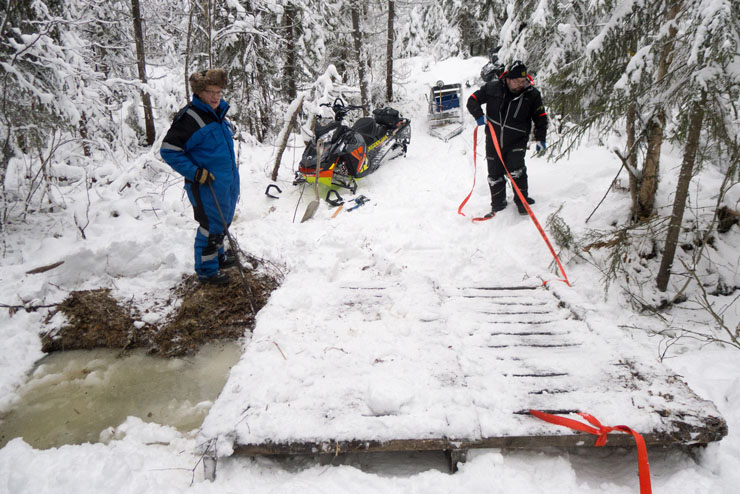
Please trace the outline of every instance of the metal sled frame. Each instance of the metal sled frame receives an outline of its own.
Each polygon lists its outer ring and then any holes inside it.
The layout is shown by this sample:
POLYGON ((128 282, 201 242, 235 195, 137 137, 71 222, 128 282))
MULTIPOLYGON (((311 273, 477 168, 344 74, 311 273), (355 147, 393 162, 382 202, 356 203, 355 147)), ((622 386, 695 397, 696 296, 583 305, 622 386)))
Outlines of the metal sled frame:
POLYGON ((429 104, 429 132, 430 134, 447 142, 451 138, 460 134, 463 130, 462 85, 458 83, 453 84, 438 84, 431 88, 428 100, 429 104))

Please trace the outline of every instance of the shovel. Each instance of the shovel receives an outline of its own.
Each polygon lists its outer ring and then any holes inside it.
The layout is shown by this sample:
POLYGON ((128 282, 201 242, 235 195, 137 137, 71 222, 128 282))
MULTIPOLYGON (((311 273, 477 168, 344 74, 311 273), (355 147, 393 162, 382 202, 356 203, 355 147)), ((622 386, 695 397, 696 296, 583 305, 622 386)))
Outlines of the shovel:
POLYGON ((207 183, 210 189, 226 235, 232 251, 235 257, 237 267, 241 276, 247 297, 247 301, 249 305, 252 314, 257 315, 252 300, 254 299, 249 283, 246 278, 243 267, 239 258, 239 253, 241 252, 235 240, 230 233, 223 213, 214 190, 212 183, 209 180, 207 183))
POLYGON ((320 203, 318 187, 319 185, 319 176, 323 143, 322 139, 317 141, 316 168, 315 181, 314 185, 315 195, 315 199, 309 203, 300 223, 302 223, 313 217, 320 203))

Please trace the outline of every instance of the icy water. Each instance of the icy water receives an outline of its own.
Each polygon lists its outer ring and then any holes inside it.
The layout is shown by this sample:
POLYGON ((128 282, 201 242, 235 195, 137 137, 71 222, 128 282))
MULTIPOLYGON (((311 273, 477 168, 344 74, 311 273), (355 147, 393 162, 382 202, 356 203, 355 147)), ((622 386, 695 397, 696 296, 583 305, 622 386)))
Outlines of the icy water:
POLYGON ((198 428, 226 382, 230 368, 238 361, 242 350, 240 343, 207 344, 196 356, 171 359, 146 355, 145 351, 134 351, 121 358, 117 350, 68 351, 51 354, 38 362, 28 381, 19 391, 20 399, 10 410, 0 416, 0 449, 12 438, 21 437, 35 448, 44 449, 63 445, 100 441, 100 432, 123 423, 128 416, 136 416, 147 422, 153 422, 174 427, 183 432, 198 428))

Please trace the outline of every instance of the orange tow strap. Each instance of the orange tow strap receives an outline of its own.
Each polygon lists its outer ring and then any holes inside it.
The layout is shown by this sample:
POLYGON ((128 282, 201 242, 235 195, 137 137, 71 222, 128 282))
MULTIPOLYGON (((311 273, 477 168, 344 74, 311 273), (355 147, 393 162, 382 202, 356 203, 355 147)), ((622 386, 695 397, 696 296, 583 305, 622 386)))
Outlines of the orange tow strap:
MULTIPOLYGON (((458 214, 465 216, 462 210, 470 198, 472 194, 475 187, 476 180, 477 166, 477 157, 476 153, 477 147, 477 138, 478 126, 474 130, 473 149, 474 171, 473 184, 469 193, 462 202, 458 208, 458 214)), ((485 217, 475 217, 471 220, 474 222, 484 221, 493 217, 493 215, 487 218, 485 217)))
MULTIPOLYGON (((566 285, 571 286, 561 263, 548 238, 533 212, 526 199, 514 181, 507 168, 504 161, 495 131, 490 121, 486 121, 498 156, 513 187, 521 202, 544 240, 557 264, 564 279, 558 281, 563 281, 566 285)), ((459 206, 458 210, 458 214, 465 216, 462 210, 465 205, 471 196, 475 185, 475 176, 477 169, 477 157, 476 153, 477 147, 477 135, 478 127, 474 128, 473 143, 474 173, 473 187, 470 192, 459 206)), ((474 222, 479 221, 483 221, 490 218, 480 217, 482 218, 472 218, 474 222)), ((546 285, 549 281, 544 281, 542 285, 546 285)))
POLYGON ((607 434, 613 431, 617 431, 630 434, 634 437, 637 448, 638 458, 638 467, 640 490, 641 494, 652 494, 648 456, 645 441, 641 434, 628 427, 623 425, 613 426, 604 426, 595 418, 589 414, 583 413, 578 414, 594 426, 593 427, 578 421, 564 417, 558 416, 535 410, 530 410, 530 414, 544 421, 558 425, 593 434, 598 436, 593 446, 600 447, 605 445, 607 441, 607 434))

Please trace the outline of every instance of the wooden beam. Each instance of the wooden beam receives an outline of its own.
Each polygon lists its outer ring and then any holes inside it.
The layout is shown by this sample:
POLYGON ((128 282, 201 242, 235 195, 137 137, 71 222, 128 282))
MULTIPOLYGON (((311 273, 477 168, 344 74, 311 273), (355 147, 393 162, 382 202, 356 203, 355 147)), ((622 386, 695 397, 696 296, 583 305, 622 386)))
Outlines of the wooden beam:
MULTIPOLYGON (((444 451, 492 448, 531 449, 550 447, 570 448, 594 445, 597 435, 578 433, 566 434, 555 435, 490 437, 476 440, 439 438, 421 439, 402 439, 386 441, 342 440, 337 441, 331 440, 312 442, 241 444, 235 446, 235 454, 252 456, 261 455, 301 455, 414 451, 444 451)), ((721 439, 727 435, 727 424, 723 419, 716 417, 708 417, 705 422, 706 427, 699 429, 682 422, 674 422, 676 429, 671 432, 654 432, 643 434, 647 446, 704 445, 721 439)), ((634 440, 630 434, 610 433, 606 445, 614 447, 634 447, 634 440)))

